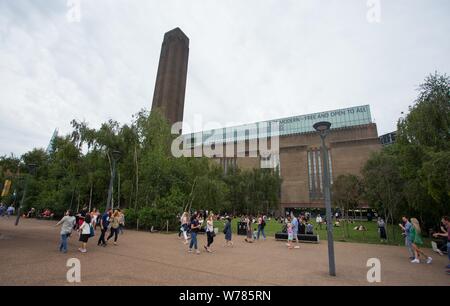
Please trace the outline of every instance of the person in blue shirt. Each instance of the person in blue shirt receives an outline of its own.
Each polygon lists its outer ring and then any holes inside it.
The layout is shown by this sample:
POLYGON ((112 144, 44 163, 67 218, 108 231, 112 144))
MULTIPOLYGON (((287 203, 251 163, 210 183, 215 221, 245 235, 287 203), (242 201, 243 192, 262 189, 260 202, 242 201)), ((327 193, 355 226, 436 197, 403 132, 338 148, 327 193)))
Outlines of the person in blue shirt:
POLYGON ((298 234, 299 222, 297 218, 293 213, 293 218, 291 222, 292 225, 293 237, 296 241, 297 245, 299 243, 298 236, 298 234))
POLYGON ((198 220, 199 216, 198 214, 195 214, 191 221, 191 239, 189 247, 189 253, 192 253, 192 248, 194 247, 196 251, 196 254, 200 254, 200 251, 198 250, 197 241, 197 234, 200 229, 201 225, 198 220))
POLYGON ((412 245, 411 236, 410 238, 412 224, 411 224, 406 216, 403 216, 402 219, 403 224, 399 224, 399 225, 402 229, 404 231, 405 239, 405 246, 407 247, 409 255, 410 260, 413 260, 415 257, 412 245))
POLYGON ((101 234, 98 241, 98 246, 106 246, 107 244, 105 240, 105 235, 108 229, 110 221, 110 218, 112 213, 112 209, 110 207, 102 216, 100 222, 101 234))

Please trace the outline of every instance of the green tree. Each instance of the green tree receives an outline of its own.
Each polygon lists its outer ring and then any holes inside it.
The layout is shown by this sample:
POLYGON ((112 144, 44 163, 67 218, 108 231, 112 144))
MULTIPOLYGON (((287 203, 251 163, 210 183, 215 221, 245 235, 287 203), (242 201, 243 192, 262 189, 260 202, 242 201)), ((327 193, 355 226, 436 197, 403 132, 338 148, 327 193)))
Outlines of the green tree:
POLYGON ((341 210, 343 214, 344 228, 344 236, 348 238, 350 234, 348 226, 349 211, 355 209, 359 206, 363 193, 363 189, 362 184, 360 180, 357 176, 350 174, 345 175, 339 175, 335 180, 332 186, 332 197, 333 205, 341 210))

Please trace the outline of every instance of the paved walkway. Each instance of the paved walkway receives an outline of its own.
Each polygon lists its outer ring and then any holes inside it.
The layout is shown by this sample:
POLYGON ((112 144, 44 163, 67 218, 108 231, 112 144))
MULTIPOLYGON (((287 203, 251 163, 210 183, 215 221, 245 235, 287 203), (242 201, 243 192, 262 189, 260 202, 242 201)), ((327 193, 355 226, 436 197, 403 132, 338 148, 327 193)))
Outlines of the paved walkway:
MULTIPOLYGON (((214 242, 215 252, 211 254, 204 252, 200 255, 188 254, 186 246, 173 234, 154 234, 129 230, 119 237, 119 246, 109 245, 105 248, 96 246, 97 235, 88 245, 88 253, 82 255, 77 251, 78 245, 76 232, 72 236, 67 255, 58 252, 59 228, 53 227, 56 222, 22 219, 16 228, 13 223, 14 219, 0 218, 0 285, 66 285, 67 259, 74 257, 81 260, 81 285, 367 285, 366 275, 368 270, 366 263, 369 258, 375 257, 381 260, 381 285, 450 285, 450 276, 445 274, 444 267, 447 263, 447 258, 433 254, 434 262, 430 265, 423 264, 415 265, 409 263, 406 248, 392 246, 344 243, 335 243, 338 277, 328 277, 327 243, 323 242, 319 244, 301 244, 299 249, 288 250, 284 243, 270 238, 266 241, 250 244, 243 242, 243 237, 234 235, 234 248, 225 248, 223 235, 219 234, 214 242)), ((200 235, 199 245, 202 249, 206 238, 200 235)))

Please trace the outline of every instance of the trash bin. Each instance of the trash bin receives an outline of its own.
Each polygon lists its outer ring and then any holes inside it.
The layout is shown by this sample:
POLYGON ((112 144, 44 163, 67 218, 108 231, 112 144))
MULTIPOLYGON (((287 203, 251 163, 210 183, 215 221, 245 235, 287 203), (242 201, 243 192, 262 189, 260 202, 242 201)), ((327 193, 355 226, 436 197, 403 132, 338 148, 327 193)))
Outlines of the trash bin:
POLYGON ((247 234, 247 226, 246 222, 238 222, 237 225, 238 226, 237 230, 237 234, 240 235, 246 236, 247 234))

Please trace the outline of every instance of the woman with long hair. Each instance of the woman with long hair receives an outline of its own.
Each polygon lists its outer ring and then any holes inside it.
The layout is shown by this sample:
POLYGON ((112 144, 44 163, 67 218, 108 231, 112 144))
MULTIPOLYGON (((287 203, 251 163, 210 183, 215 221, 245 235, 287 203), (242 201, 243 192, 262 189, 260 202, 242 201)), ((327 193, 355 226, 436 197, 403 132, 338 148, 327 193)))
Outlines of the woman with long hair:
POLYGON ((189 225, 189 214, 188 212, 184 212, 180 218, 181 228, 180 227, 184 240, 184 244, 188 244, 188 238, 187 234, 189 225))
POLYGON ((211 246, 214 240, 215 235, 214 228, 214 216, 212 213, 208 216, 206 226, 207 241, 207 245, 203 247, 205 248, 207 252, 212 253, 211 246))
POLYGON ((415 218, 411 218, 412 227, 410 233, 411 237, 410 238, 414 252, 415 258, 410 262, 413 263, 420 263, 420 255, 422 255, 426 259, 426 263, 429 264, 432 262, 432 258, 426 255, 420 248, 423 244, 423 242, 421 234, 421 230, 419 221, 415 218))
POLYGON ((114 245, 117 245, 118 234, 119 230, 120 222, 120 214, 118 210, 115 210, 111 218, 110 219, 110 227, 111 225, 110 233, 107 239, 107 241, 114 236, 114 245))
POLYGON ((79 241, 83 243, 79 249, 80 253, 86 253, 87 251, 86 247, 89 239, 93 230, 91 223, 91 218, 90 214, 86 214, 82 223, 79 228, 80 233, 80 237, 79 241))

